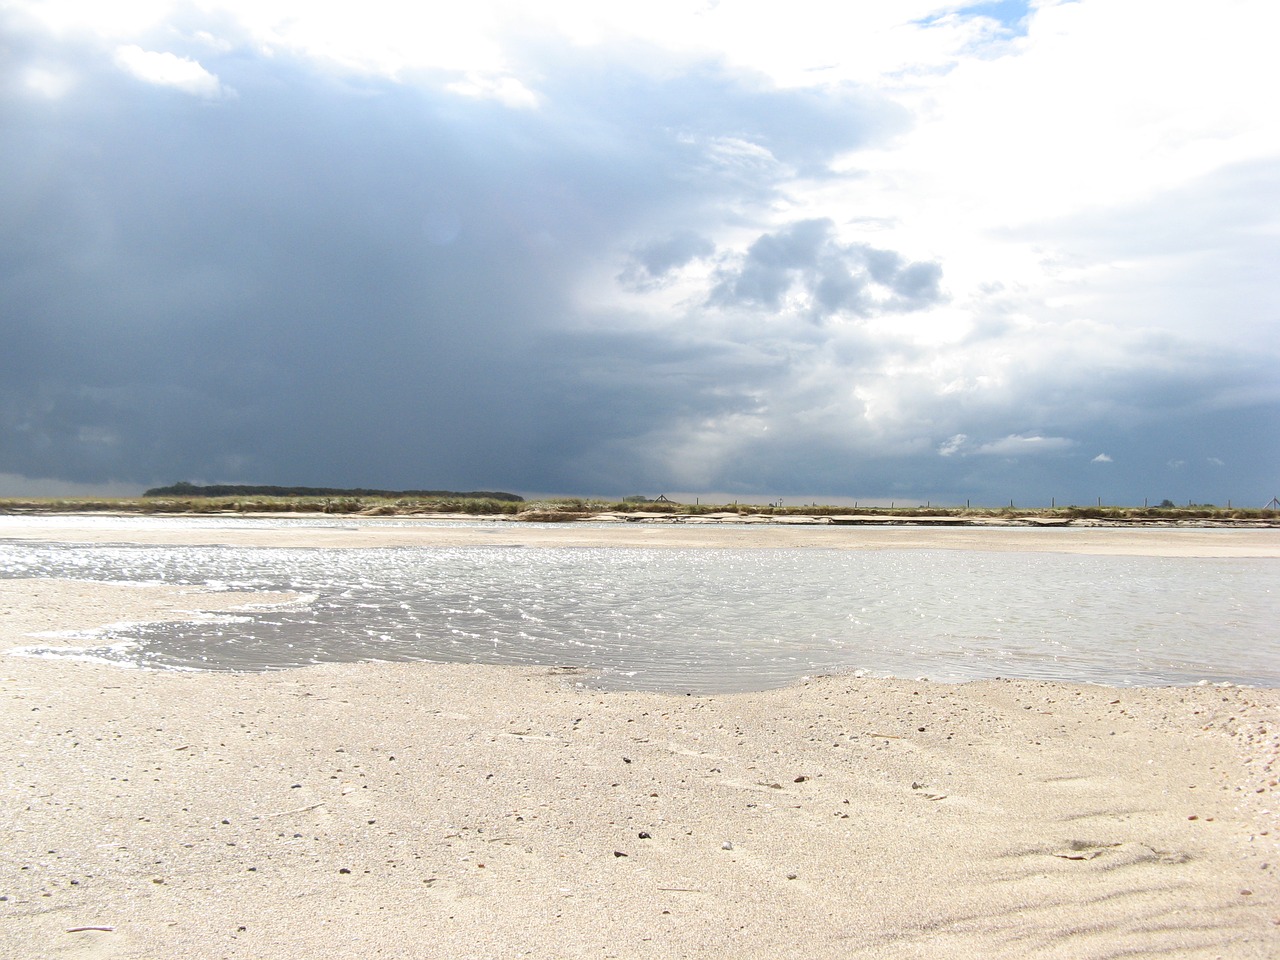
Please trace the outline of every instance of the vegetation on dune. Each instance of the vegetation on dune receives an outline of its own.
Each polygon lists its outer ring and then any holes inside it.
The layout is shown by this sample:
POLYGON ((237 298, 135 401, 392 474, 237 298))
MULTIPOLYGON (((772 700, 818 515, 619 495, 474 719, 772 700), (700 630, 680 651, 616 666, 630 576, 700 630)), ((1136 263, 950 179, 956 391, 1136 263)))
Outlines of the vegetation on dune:
POLYGON ((0 513, 96 513, 208 515, 217 514, 346 514, 370 516, 392 516, 429 514, 514 515, 521 510, 522 502, 494 498, 440 497, 400 497, 394 498, 349 496, 333 497, 270 497, 266 496, 178 497, 149 496, 140 498, 102 499, 0 499, 0 513))
POLYGON ((919 518, 956 518, 976 521, 984 519, 1105 520, 1130 522, 1153 521, 1280 519, 1280 512, 1273 510, 1238 508, 1220 508, 1210 504, 1179 507, 1170 504, 1157 507, 1099 506, 1065 506, 1053 508, 904 506, 857 506, 806 504, 788 506, 773 504, 682 504, 671 502, 638 502, 632 497, 611 504, 591 501, 593 512, 663 514, 692 516, 727 513, 745 516, 850 517, 854 516, 919 518))
POLYGON ((964 522, 980 523, 984 521, 1162 523, 1185 522, 1280 522, 1280 510, 1221 508, 1212 505, 1108 506, 1057 506, 1052 508, 903 506, 845 506, 810 504, 689 504, 633 497, 617 501, 582 498, 561 498, 527 501, 513 494, 428 492, 390 493, 343 491, 321 494, 271 494, 263 490, 316 490, 325 488, 243 488, 257 492, 213 495, 206 492, 225 488, 178 485, 191 491, 188 495, 160 492, 174 488, 155 488, 139 498, 103 499, 55 499, 21 498, 0 499, 0 514, 101 513, 188 515, 300 514, 334 514, 376 517, 461 515, 512 519, 530 522, 564 522, 612 515, 637 519, 648 517, 677 519, 721 515, 732 517, 828 517, 832 519, 862 517, 883 522, 942 521, 951 518, 964 522))
POLYGON ((405 498, 428 499, 495 500, 520 503, 524 497, 511 493, 488 491, 461 492, 434 490, 391 491, 362 488, 340 488, 257 485, 197 485, 182 481, 168 486, 152 488, 145 491, 142 497, 176 497, 183 498, 198 497, 211 498, 261 496, 276 498, 373 498, 386 499, 405 498))

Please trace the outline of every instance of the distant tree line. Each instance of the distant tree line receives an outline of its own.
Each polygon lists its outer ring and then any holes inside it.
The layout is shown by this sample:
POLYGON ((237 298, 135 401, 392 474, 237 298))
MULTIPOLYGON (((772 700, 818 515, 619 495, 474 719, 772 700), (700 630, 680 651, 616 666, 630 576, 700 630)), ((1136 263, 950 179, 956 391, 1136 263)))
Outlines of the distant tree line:
POLYGON ((152 488, 145 491, 143 497, 229 497, 252 496, 291 497, 330 497, 411 498, 489 499, 510 502, 523 502, 523 497, 511 493, 487 491, 460 492, 437 490, 420 490, 394 491, 358 488, 299 487, 246 485, 197 485, 187 482, 178 482, 168 486, 152 488))

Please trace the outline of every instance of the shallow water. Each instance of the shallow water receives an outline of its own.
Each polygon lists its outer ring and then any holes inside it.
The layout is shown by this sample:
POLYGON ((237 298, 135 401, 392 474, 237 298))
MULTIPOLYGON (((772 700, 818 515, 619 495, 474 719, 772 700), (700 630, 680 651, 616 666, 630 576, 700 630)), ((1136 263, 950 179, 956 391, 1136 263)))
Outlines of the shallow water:
POLYGON ((1190 684, 1203 680, 1280 686, 1280 561, 918 550, 864 552, 820 549, 460 548, 309 549, 25 543, 0 541, 0 577, 52 576, 100 581, 161 582, 241 590, 285 590, 307 595, 302 604, 192 622, 153 624, 100 632, 72 653, 162 669, 257 670, 359 660, 422 660, 579 666, 592 670, 591 683, 604 687, 706 692, 769 688, 809 674, 850 671, 949 680, 1010 676, 1128 685, 1190 684))

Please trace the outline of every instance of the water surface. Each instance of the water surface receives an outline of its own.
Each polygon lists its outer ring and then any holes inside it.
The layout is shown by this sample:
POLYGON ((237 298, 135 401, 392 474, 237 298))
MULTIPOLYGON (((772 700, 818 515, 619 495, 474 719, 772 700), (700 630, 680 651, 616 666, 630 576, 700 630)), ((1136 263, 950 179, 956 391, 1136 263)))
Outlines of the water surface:
POLYGON ((192 622, 140 625, 88 637, 80 654, 156 668, 267 671, 323 662, 406 660, 564 665, 588 668, 600 687, 704 692, 768 688, 811 674, 849 671, 953 681, 1001 676, 1144 685, 1229 681, 1280 687, 1280 596, 1277 560, 1137 557, 943 550, 708 549, 439 547, 349 549, 61 544, 0 542, 0 576, 197 585, 218 589, 292 591, 307 597, 302 604, 192 622))

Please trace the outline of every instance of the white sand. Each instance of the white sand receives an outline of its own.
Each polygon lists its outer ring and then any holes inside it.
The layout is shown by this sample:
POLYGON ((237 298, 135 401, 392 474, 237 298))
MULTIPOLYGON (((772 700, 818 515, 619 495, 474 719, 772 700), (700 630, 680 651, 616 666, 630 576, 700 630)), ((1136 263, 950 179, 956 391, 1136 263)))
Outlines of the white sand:
MULTIPOLYGON (((5 763, 0 828, 0 956, 9 957, 806 957, 1274 957, 1280 954, 1280 820, 1275 809, 1280 762, 1280 691, 1210 687, 1134 691, 1008 680, 960 685, 828 678, 773 692, 702 698, 584 691, 557 670, 414 664, 331 666, 263 675, 144 673, 94 663, 0 658, 0 751, 5 763)), ((30 632, 178 616, 189 609, 217 610, 253 599, 169 588, 0 580, 0 650, 33 643, 30 632)), ((1142 550, 1186 548, 1178 530, 1171 548, 1143 538, 1142 550)))
POLYGON ((362 518, 326 519, 332 527, 307 527, 258 523, 252 518, 190 518, 184 528, 154 517, 0 516, 0 538, 92 543, 189 544, 219 543, 242 546, 307 546, 345 548, 408 546, 484 546, 811 548, 857 550, 888 549, 938 549, 1060 552, 1082 554, 1223 557, 1280 557, 1280 527, 1237 529, 1190 527, 1093 526, 1044 528, 1003 525, 984 527, 933 527, 921 525, 841 526, 787 522, 717 523, 690 522, 529 524, 507 520, 454 522, 398 520, 388 523, 362 518))

